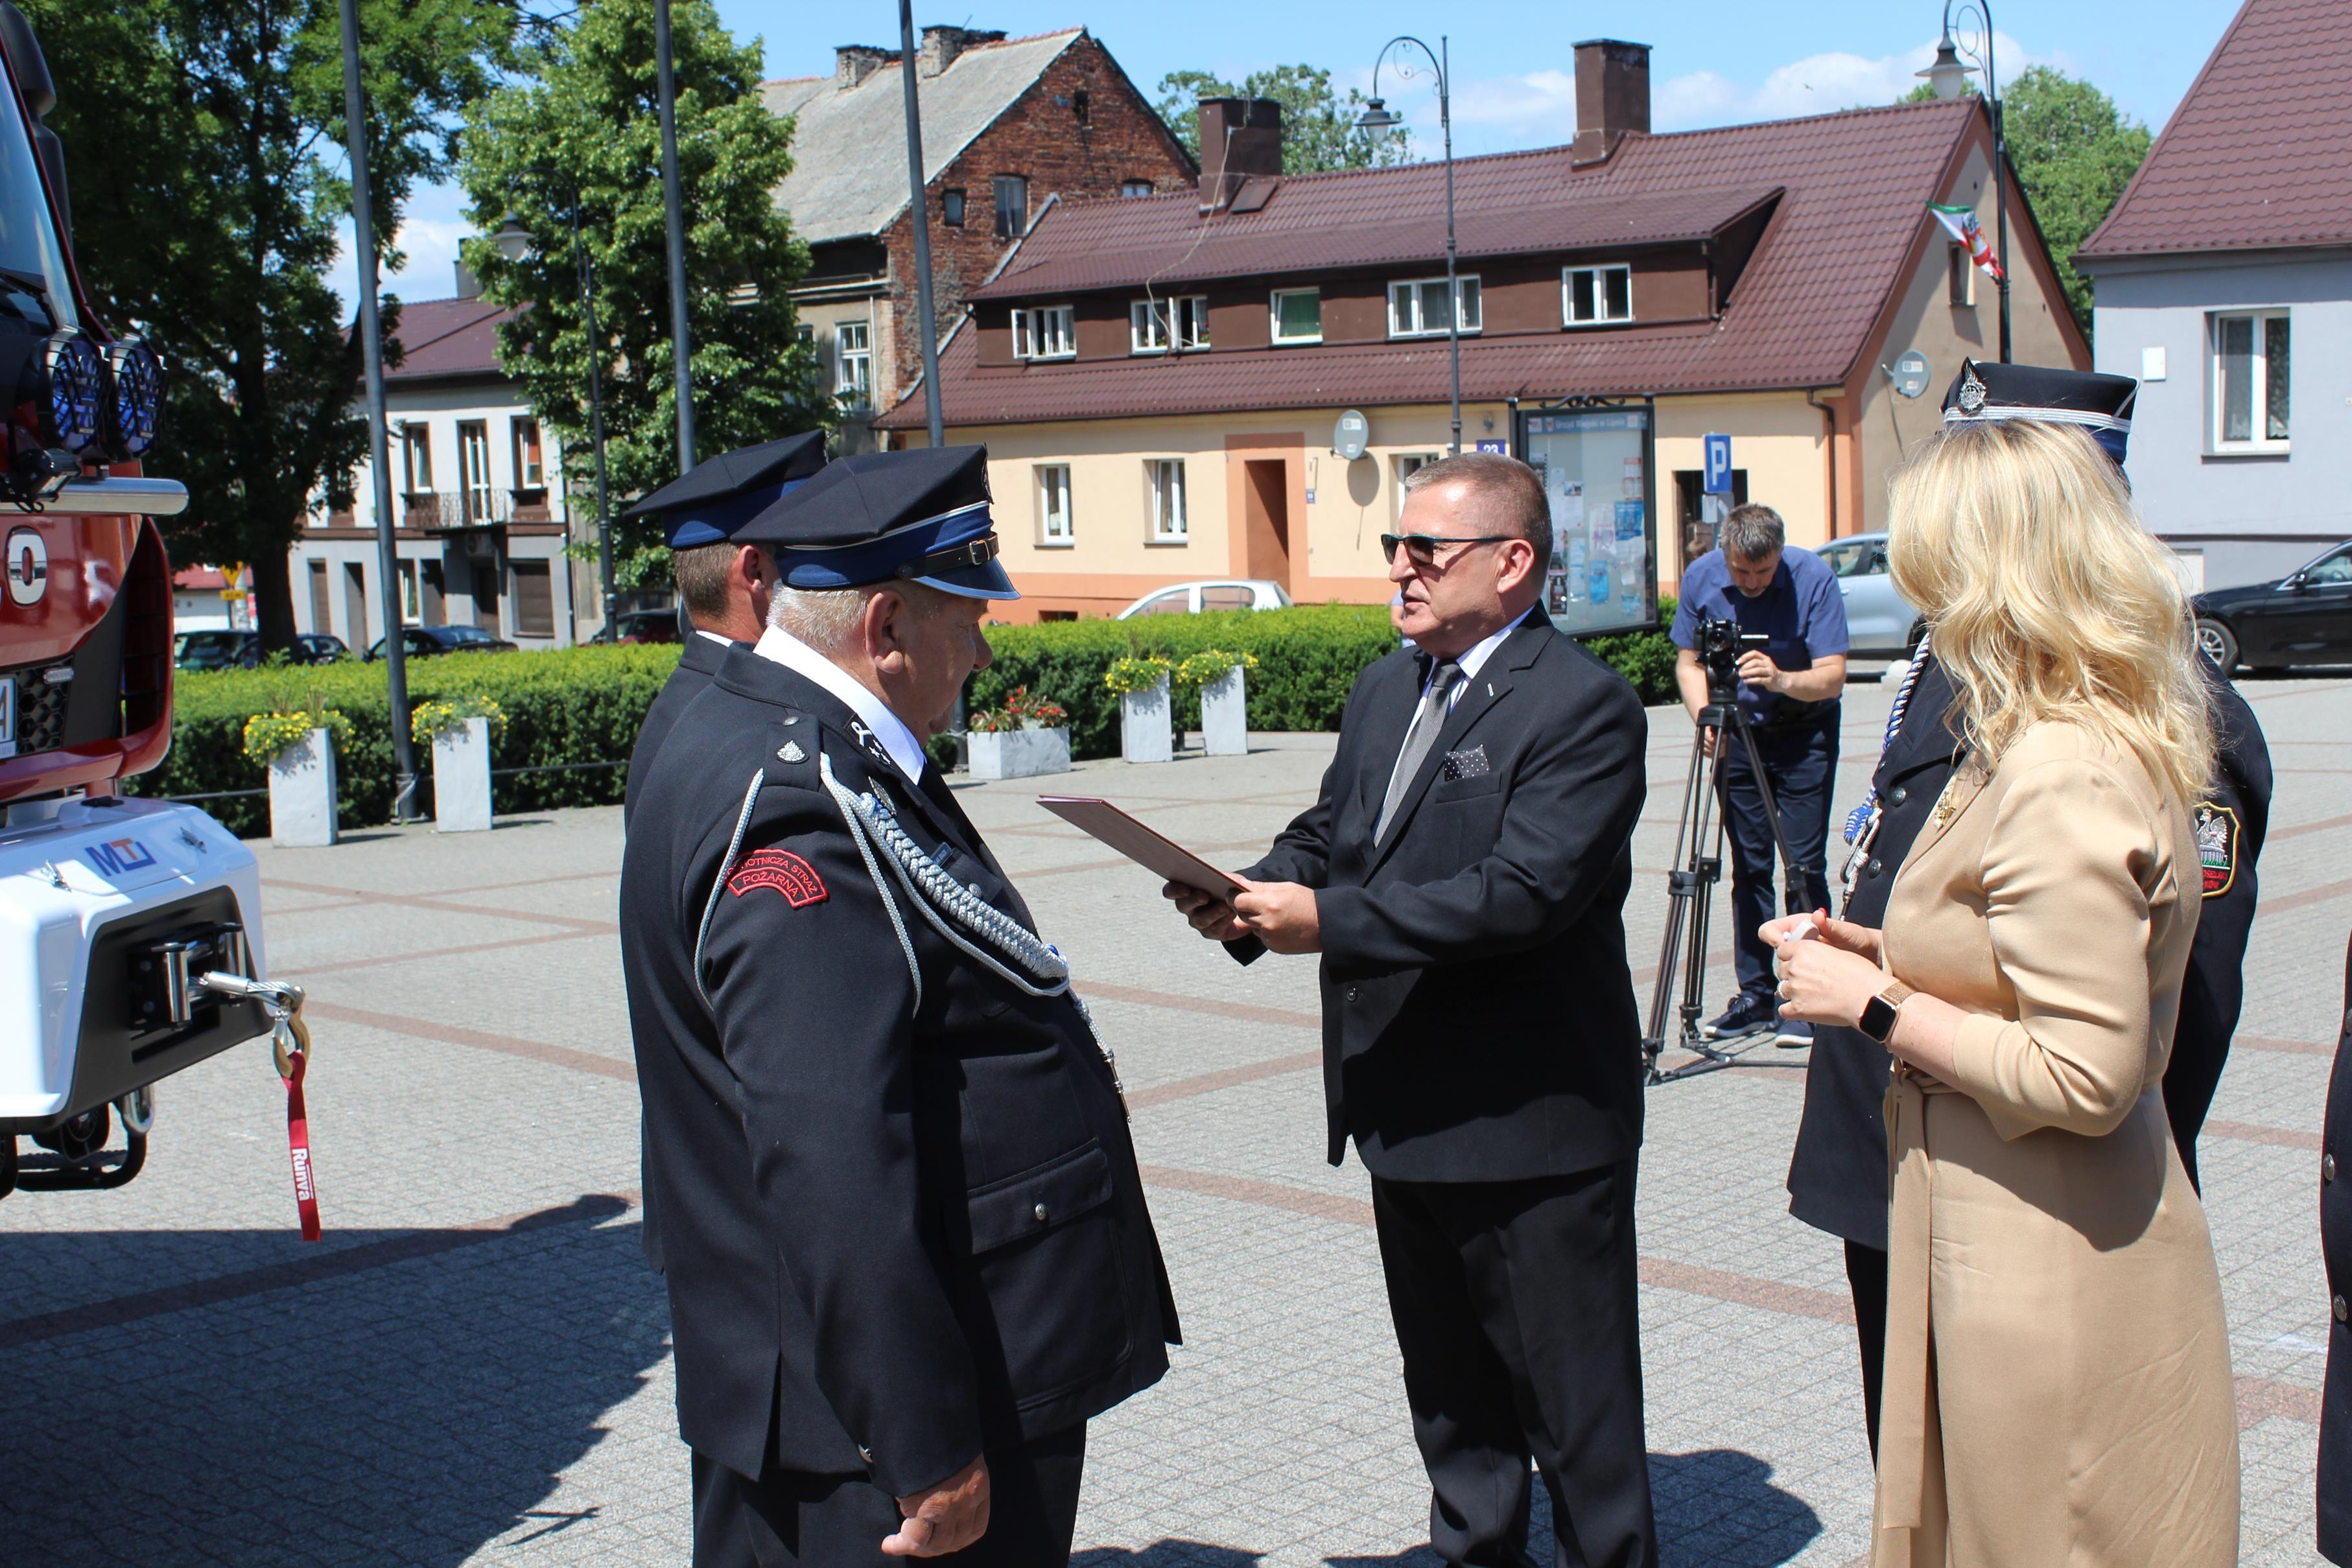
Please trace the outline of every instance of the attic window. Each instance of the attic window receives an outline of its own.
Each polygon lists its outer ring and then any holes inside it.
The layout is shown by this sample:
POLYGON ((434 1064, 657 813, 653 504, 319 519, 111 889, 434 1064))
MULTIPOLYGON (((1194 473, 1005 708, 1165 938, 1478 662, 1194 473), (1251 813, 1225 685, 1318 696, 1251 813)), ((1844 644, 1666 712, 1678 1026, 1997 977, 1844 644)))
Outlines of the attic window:
POLYGON ((1633 319, 1631 306, 1630 268, 1627 264, 1563 268, 1563 325, 1569 327, 1630 322, 1633 319))
POLYGON ((965 221, 966 193, 961 188, 950 188, 941 191, 942 221, 950 226, 961 226, 965 221))
POLYGON ((1153 183, 1149 179, 1130 179, 1121 181, 1119 194, 1124 198, 1147 197, 1153 193, 1153 183))
POLYGON ((994 212, 994 235, 1000 239, 1019 238, 1026 230, 1026 179, 1018 175, 998 175, 993 178, 994 212))

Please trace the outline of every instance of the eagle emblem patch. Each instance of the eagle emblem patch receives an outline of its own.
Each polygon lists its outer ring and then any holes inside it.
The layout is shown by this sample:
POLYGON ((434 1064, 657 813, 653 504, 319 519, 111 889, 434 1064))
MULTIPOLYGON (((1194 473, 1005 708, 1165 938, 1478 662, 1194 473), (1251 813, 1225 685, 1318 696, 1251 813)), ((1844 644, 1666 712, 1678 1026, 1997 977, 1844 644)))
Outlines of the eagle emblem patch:
POLYGON ((1962 413, 1970 418, 1978 416, 1985 407, 1989 391, 1977 374, 1973 361, 1965 363, 1963 380, 1957 397, 1957 405, 1962 413))
POLYGON ((818 873, 806 860, 790 852, 773 848, 756 851, 743 859, 726 883, 730 893, 738 898, 755 889, 769 888, 780 893, 793 909, 824 902, 830 895, 818 873))
POLYGON ((2233 885, 2241 836, 2241 823, 2234 810, 2208 801, 2199 803, 2191 811, 2202 877, 2202 897, 2210 899, 2224 894, 2233 885))

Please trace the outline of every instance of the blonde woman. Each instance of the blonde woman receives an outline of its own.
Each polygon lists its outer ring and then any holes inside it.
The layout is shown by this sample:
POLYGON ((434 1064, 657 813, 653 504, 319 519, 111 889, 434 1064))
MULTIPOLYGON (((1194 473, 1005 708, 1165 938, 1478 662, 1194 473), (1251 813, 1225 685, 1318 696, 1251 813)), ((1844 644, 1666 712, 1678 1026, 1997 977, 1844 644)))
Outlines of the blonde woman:
POLYGON ((1899 870, 1881 931, 1824 919, 1814 941, 1797 936, 1804 916, 1769 922, 1787 1016, 1859 1028, 1895 1059, 1885 1113, 1893 1173, 1889 1302, 1874 1555, 1877 1568, 2228 1567, 2238 1552, 2239 1473, 2231 1377, 2217 1271, 2203 1213, 2170 1137, 2160 1092, 2202 887, 2189 809, 2211 773, 2213 742, 2182 584, 2169 554, 2139 527, 2120 475, 2080 429, 2011 420, 1949 426, 1899 475, 1892 497, 1890 565, 1897 590, 1923 610, 1958 696, 1952 716, 1969 753, 1899 870))

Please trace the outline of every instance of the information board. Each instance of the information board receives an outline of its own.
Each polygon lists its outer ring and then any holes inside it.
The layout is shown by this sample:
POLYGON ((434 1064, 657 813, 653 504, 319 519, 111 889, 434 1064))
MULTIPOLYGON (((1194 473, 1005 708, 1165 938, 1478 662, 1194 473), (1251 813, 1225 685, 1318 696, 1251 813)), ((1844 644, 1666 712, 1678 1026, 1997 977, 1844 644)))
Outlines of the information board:
POLYGON ((1656 557, 1652 412, 1644 405, 1521 415, 1521 455, 1542 476, 1553 529, 1554 553, 1544 597, 1545 607, 1559 630, 1575 635, 1648 627, 1656 623, 1656 557))

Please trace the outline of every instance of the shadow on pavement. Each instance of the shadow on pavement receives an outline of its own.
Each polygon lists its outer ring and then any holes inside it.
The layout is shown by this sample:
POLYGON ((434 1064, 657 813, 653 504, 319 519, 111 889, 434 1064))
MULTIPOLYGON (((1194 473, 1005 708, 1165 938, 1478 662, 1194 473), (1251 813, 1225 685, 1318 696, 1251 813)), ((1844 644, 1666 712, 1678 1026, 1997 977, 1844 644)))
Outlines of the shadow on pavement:
MULTIPOLYGON (((1804 1501, 1771 1483, 1772 1467, 1756 1457, 1738 1450, 1714 1449, 1678 1455, 1652 1453, 1650 1466, 1662 1568, 1712 1568, 1717 1564, 1753 1568, 1772 1568, 1796 1556, 1822 1533, 1819 1518, 1804 1501)), ((1425 1543, 1400 1555, 1328 1557, 1328 1568, 1440 1568, 1441 1560, 1425 1543)), ((1545 1488, 1535 1485, 1529 1535, 1532 1562, 1552 1563, 1550 1511, 1545 1488)))
POLYGON ((1263 1553, 1186 1540, 1164 1539, 1139 1551, 1126 1548, 1099 1548, 1077 1552, 1069 1559, 1069 1568, 1252 1568, 1263 1560, 1263 1553))
POLYGON ((23 1281, 152 1243, 210 1263, 183 1310, 158 1310, 152 1297, 132 1321, 111 1321, 102 1301, 88 1332, 20 1334, 0 1354, 11 1416, 0 1429, 0 1534, 8 1562, 175 1568, 182 1564, 446 1565, 459 1563, 496 1539, 545 1537, 597 1516, 594 1498, 561 1511, 545 1506, 559 1476, 601 1439, 604 1413, 630 1397, 667 1354, 667 1312, 661 1281, 645 1266, 636 1224, 608 1222, 625 1211, 620 1200, 586 1198, 507 1230, 341 1233, 350 1245, 290 1278, 276 1233, 14 1233, 5 1238, 8 1270, 23 1281), (239 1295, 221 1286, 238 1276, 268 1288, 239 1295))

